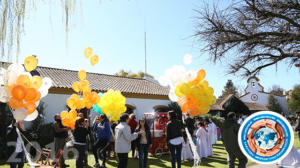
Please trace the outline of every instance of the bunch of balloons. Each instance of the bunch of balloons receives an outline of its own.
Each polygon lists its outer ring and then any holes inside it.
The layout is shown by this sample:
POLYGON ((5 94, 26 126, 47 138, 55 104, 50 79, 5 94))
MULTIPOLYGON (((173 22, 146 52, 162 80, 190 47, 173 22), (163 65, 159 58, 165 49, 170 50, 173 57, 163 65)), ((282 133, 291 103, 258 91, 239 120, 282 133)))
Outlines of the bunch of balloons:
POLYGON ((0 101, 6 103, 8 102, 9 106, 13 110, 13 114, 14 118, 18 121, 24 120, 27 121, 31 121, 35 119, 38 115, 36 108, 39 104, 40 99, 48 94, 48 89, 52 86, 52 81, 50 78, 46 77, 42 79, 40 76, 32 76, 29 72, 35 69, 37 65, 38 61, 35 56, 30 56, 25 59, 24 63, 24 67, 20 64, 14 64, 16 63, 10 65, 7 70, 3 68, 1 70, 1 76, 0 81, 2 86, 0 87, 1 92, 1 96, 0 101), (26 73, 25 69, 28 71, 26 73))
POLYGON ((165 76, 159 78, 159 82, 165 86, 169 85, 170 89, 169 96, 170 100, 178 102, 180 106, 183 113, 188 113, 193 116, 202 115, 207 113, 210 109, 210 105, 215 104, 216 98, 214 95, 214 89, 209 86, 208 82, 204 79, 206 75, 205 71, 202 69, 196 72, 194 71, 190 71, 186 72, 183 66, 174 66, 173 68, 166 70, 165 76))
POLYGON ((84 54, 86 58, 90 58, 90 62, 92 66, 96 65, 98 63, 99 59, 98 55, 94 54, 96 55, 93 55, 93 51, 91 47, 87 47, 84 51, 84 54))
MULTIPOLYGON (((72 129, 76 128, 75 127, 75 123, 77 118, 77 114, 76 110, 79 110, 85 108, 89 109, 93 107, 93 105, 94 105, 100 102, 100 97, 96 92, 92 92, 91 88, 90 87, 90 83, 86 78, 87 75, 85 70, 80 70, 78 73, 78 77, 79 81, 77 81, 72 84, 72 88, 76 93, 77 94, 72 94, 66 101, 67 105, 71 110, 70 112, 64 111, 61 113, 62 123, 64 126, 69 127, 72 129), (76 111, 76 116, 75 114, 76 111)), ((91 64, 94 65, 98 63, 98 57, 99 56, 95 55, 92 56, 93 52, 93 50, 89 47, 84 50, 84 54, 86 58, 92 57, 91 58, 91 64)))
POLYGON ((70 128, 74 130, 75 128, 75 124, 77 119, 79 119, 79 117, 77 117, 77 111, 75 110, 71 110, 70 112, 64 111, 61 112, 60 117, 61 115, 62 124, 65 126, 70 128))
MULTIPOLYGON (((93 107, 93 111, 99 114, 104 114, 102 110, 102 109, 97 105, 101 103, 99 101, 98 103, 92 106, 93 107)), ((103 94, 102 93, 98 93, 99 97, 102 98, 103 94)))
POLYGON ((126 99, 123 95, 122 95, 120 91, 114 91, 112 88, 105 93, 103 95, 100 102, 97 104, 101 109, 103 113, 107 116, 113 121, 118 121, 120 117, 120 114, 125 112, 126 110, 126 105, 125 107, 126 99))

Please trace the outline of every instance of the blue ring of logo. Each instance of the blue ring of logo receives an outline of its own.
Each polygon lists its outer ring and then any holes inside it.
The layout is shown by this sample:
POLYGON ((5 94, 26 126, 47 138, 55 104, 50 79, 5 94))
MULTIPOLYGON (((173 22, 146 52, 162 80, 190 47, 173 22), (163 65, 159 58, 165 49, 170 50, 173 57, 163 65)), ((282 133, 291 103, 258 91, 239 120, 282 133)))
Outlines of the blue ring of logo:
POLYGON ((289 148, 291 141, 291 133, 288 126, 285 121, 283 121, 280 117, 269 114, 261 114, 254 117, 247 122, 244 127, 243 126, 241 141, 242 139, 242 145, 246 153, 255 160, 259 161, 260 162, 264 162, 266 163, 275 161, 279 159, 286 153, 289 148), (266 157, 258 155, 251 150, 248 144, 247 139, 248 132, 251 126, 257 121, 261 120, 264 119, 269 119, 274 121, 279 124, 282 128, 285 140, 283 145, 279 152, 272 156, 268 157, 266 157))

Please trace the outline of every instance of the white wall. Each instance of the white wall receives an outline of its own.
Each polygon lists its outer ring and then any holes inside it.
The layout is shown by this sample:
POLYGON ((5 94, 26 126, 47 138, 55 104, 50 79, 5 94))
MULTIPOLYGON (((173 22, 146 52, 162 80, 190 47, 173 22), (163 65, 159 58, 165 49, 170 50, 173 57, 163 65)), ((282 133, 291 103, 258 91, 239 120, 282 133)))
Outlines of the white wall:
MULTIPOLYGON (((48 95, 41 100, 41 101, 45 102, 45 109, 44 113, 46 122, 51 122, 55 121, 53 119, 55 114, 60 114, 61 111, 66 110, 67 110, 66 106, 66 102, 67 98, 71 95, 61 94, 48 94, 48 95)), ((155 112, 154 111, 153 107, 159 105, 166 105, 166 106, 171 103, 169 100, 148 99, 131 98, 126 98, 126 104, 132 105, 133 106, 137 108, 134 111, 138 119, 144 116, 144 113, 153 112, 155 112)), ((97 114, 95 113, 90 115, 92 120, 97 114)))

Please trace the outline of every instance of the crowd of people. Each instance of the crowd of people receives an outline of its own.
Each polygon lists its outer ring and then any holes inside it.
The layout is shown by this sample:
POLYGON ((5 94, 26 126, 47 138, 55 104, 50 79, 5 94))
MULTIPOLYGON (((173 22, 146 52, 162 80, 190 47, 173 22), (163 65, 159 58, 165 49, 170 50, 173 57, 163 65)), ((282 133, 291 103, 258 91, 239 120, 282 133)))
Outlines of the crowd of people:
MULTIPOLYGON (((132 158, 138 159, 139 168, 146 168, 148 164, 148 154, 152 144, 152 136, 150 128, 145 118, 142 118, 137 121, 135 115, 129 115, 126 113, 121 114, 119 123, 109 121, 106 115, 103 114, 96 117, 94 121, 90 124, 88 119, 84 118, 83 114, 79 113, 74 130, 63 126, 60 115, 54 117, 55 121, 54 128, 55 133, 54 138, 55 148, 55 152, 63 150, 68 146, 74 147, 78 153, 76 160, 76 167, 81 168, 85 165, 88 165, 88 144, 92 144, 92 149, 95 161, 94 167, 105 168, 107 155, 111 155, 112 151, 117 158, 118 162, 118 168, 126 168, 128 163, 128 154, 132 151, 132 158), (99 160, 102 161, 100 165, 99 160)), ((223 143, 228 154, 228 168, 234 168, 236 159, 239 159, 238 168, 245 168, 248 160, 246 156, 241 151, 238 144, 238 132, 240 124, 246 118, 242 116, 238 119, 235 113, 231 112, 228 113, 224 122, 217 127, 215 123, 210 119, 191 118, 189 115, 186 115, 184 121, 178 119, 175 112, 169 111, 169 121, 166 126, 166 143, 170 152, 172 168, 181 168, 182 161, 187 160, 193 160, 195 156, 191 147, 193 142, 196 147, 196 151, 200 158, 204 159, 213 155, 213 147, 221 135, 223 143)), ((9 142, 16 142, 16 146, 10 146, 9 150, 9 155, 14 155, 19 158, 18 162, 10 162, 10 166, 13 168, 17 167, 22 168, 24 165, 24 151, 22 148, 21 138, 17 133, 17 128, 21 131, 25 130, 22 122, 13 121, 9 128, 8 126, 7 135, 9 142)), ((285 165, 293 160, 293 164, 300 164, 300 155, 295 148, 291 152, 280 164, 285 165)), ((300 139, 300 111, 297 114, 297 122, 294 131, 298 131, 300 139)), ((61 167, 70 167, 64 163, 64 157, 61 157, 60 162, 61 167)))

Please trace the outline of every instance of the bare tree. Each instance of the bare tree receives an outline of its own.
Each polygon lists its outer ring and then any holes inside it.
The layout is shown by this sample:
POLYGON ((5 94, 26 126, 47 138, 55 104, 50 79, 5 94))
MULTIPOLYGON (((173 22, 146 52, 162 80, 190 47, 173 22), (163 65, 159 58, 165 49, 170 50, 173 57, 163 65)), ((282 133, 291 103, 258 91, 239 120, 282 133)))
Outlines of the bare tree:
POLYGON ((216 7, 212 9, 207 7, 196 12, 200 15, 197 18, 198 23, 196 27, 197 29, 195 35, 199 41, 206 43, 203 49, 211 54, 211 59, 215 62, 225 59, 230 60, 229 67, 229 73, 235 73, 239 72, 246 76, 258 74, 262 69, 274 65, 276 65, 280 62, 284 62, 292 66, 299 63, 300 53, 300 0, 241 0, 231 4, 230 7, 221 10, 216 7))

